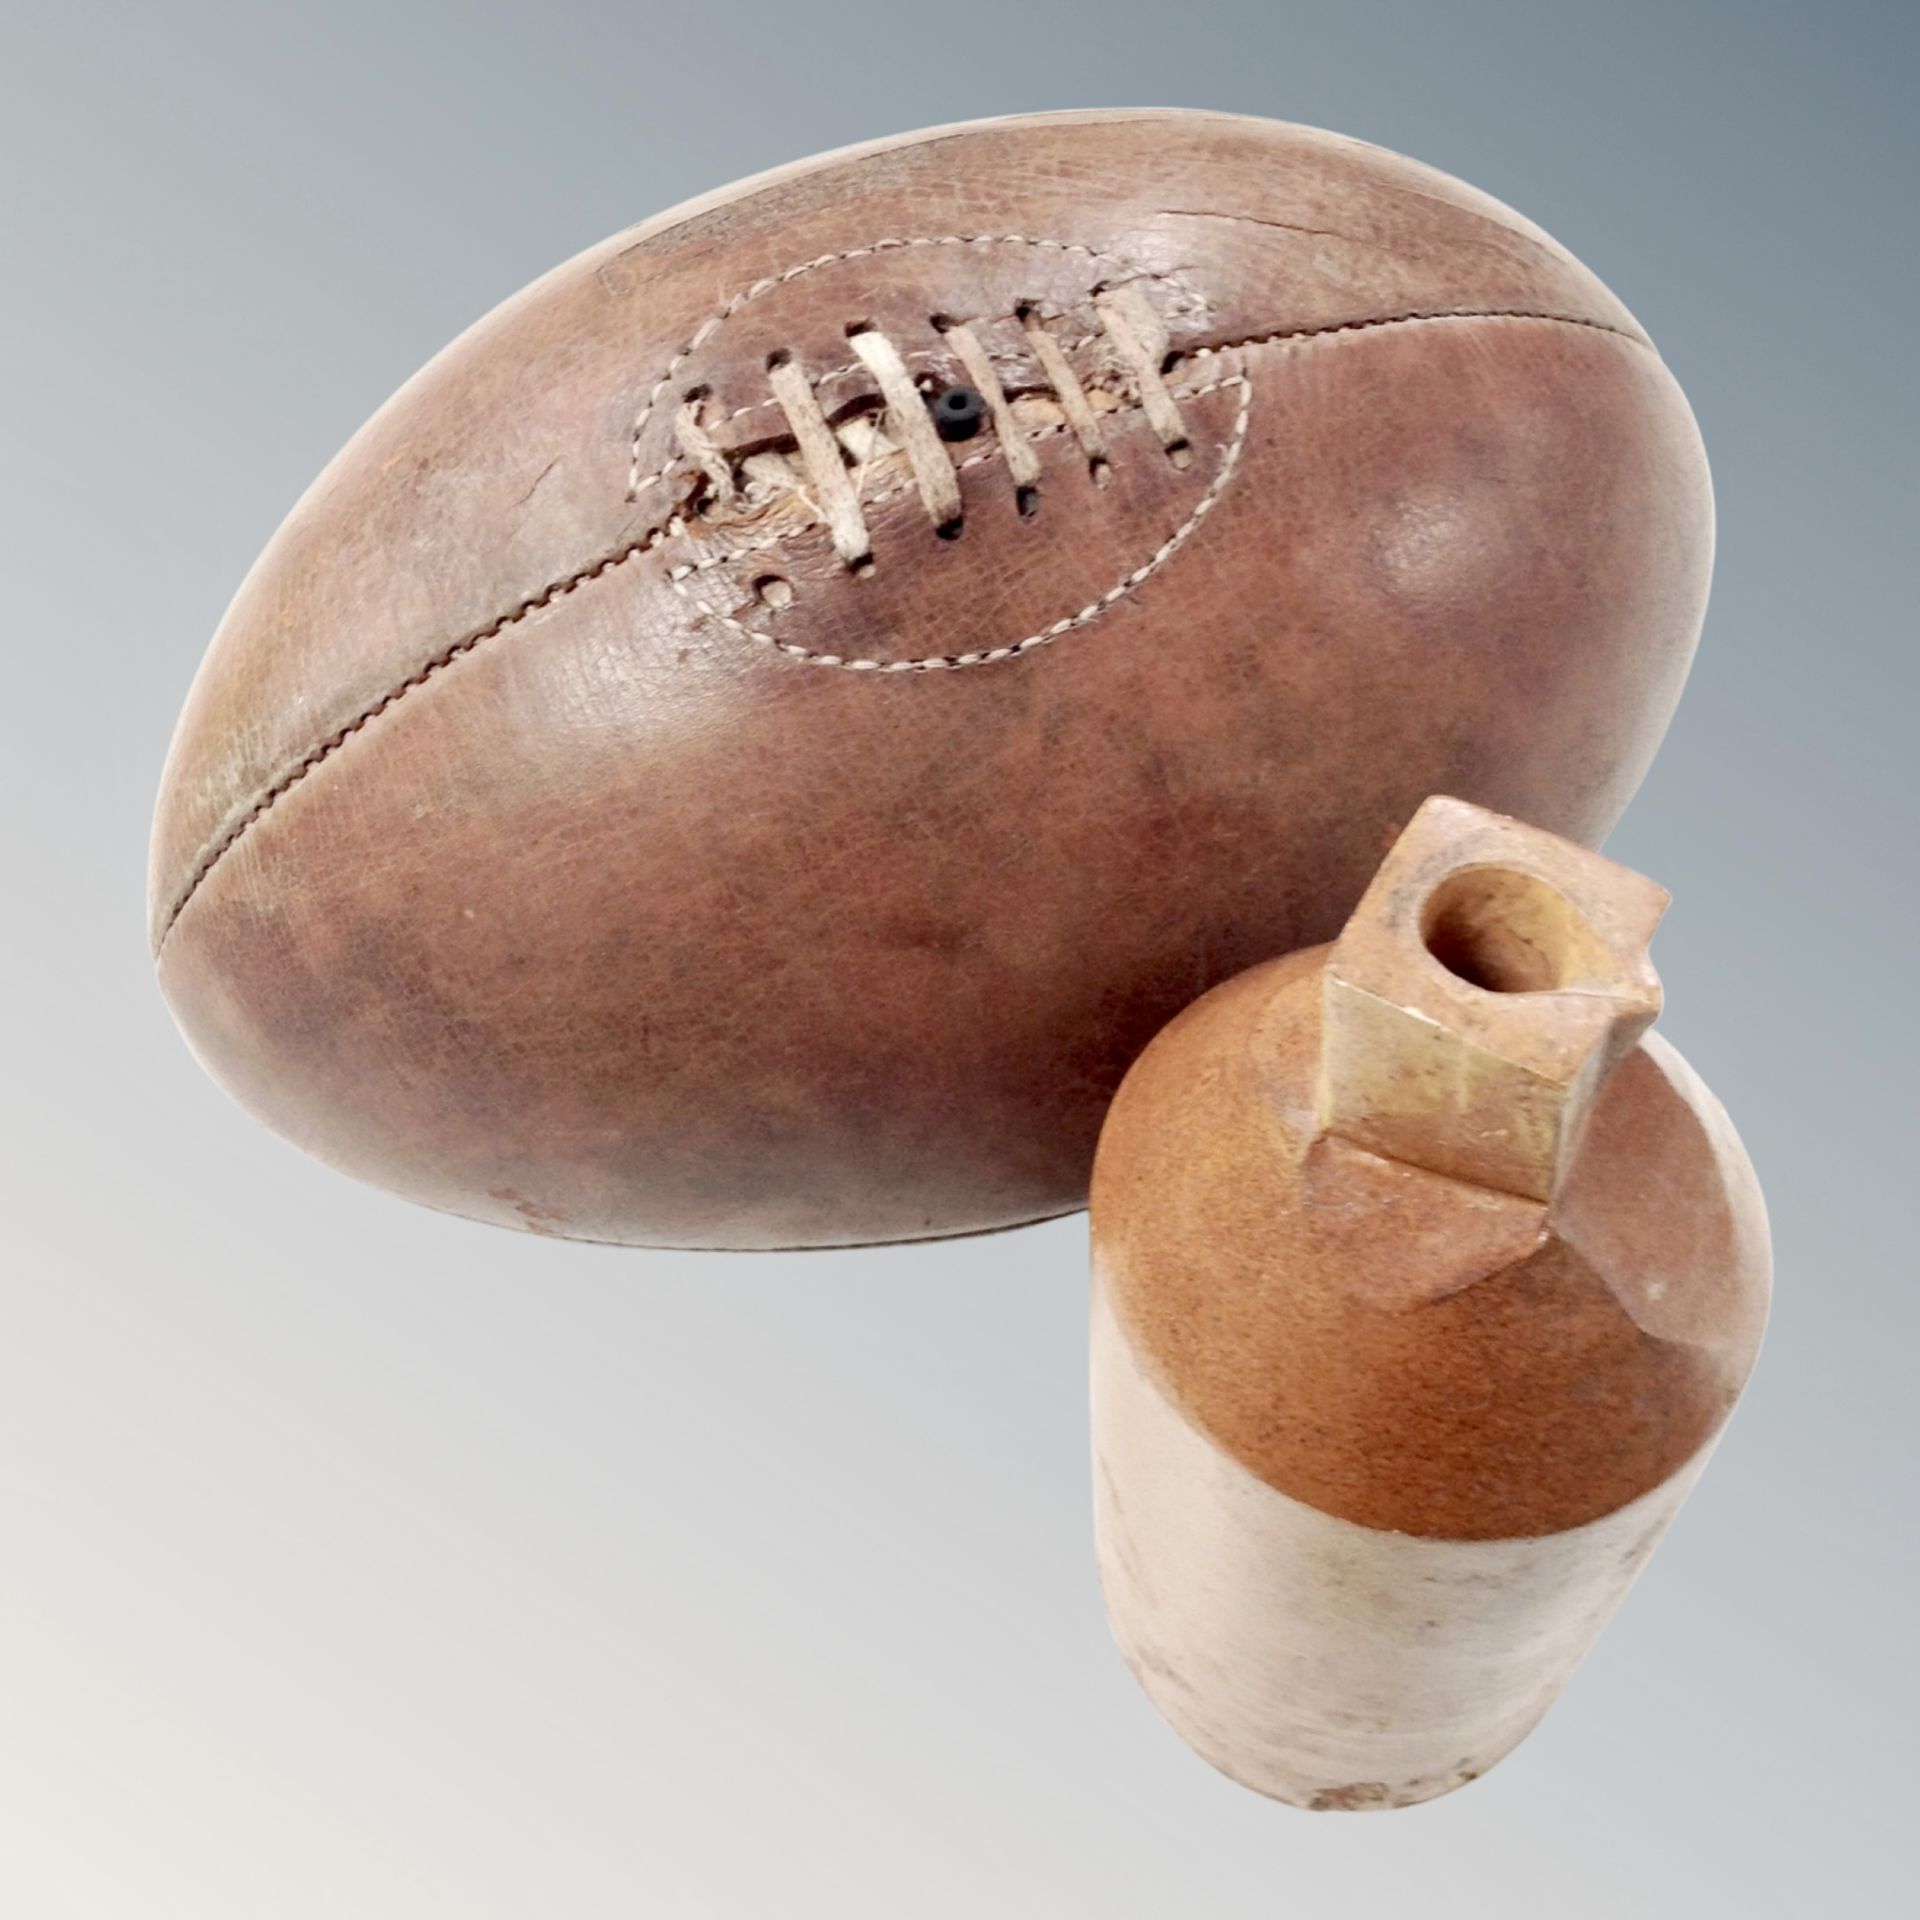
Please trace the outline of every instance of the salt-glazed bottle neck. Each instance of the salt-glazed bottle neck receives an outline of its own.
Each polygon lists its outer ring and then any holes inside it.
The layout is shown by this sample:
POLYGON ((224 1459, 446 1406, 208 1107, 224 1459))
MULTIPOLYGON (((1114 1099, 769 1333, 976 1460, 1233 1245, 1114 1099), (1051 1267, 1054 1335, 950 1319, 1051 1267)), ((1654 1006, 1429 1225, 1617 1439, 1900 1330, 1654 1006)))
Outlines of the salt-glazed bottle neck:
POLYGON ((1316 1104, 1317 1129, 1374 1153, 1501 1192, 1549 1203, 1579 1145, 1584 1119, 1600 1086, 1660 1013, 1662 991, 1646 951, 1669 898, 1654 882, 1565 840, 1455 799, 1435 796, 1418 809, 1330 950, 1323 976, 1322 1041, 1316 1104))

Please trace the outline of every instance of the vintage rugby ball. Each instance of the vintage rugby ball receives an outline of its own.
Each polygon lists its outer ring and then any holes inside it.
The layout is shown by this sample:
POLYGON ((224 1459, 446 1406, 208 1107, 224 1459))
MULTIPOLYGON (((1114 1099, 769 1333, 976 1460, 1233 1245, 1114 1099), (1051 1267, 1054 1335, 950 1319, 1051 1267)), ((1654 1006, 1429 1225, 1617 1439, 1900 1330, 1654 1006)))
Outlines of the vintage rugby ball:
POLYGON ((1175 1012, 1254 961, 1332 937, 1419 801, 1443 790, 1594 845, 1641 779, 1679 693, 1703 613, 1712 547, 1709 475, 1688 405, 1640 326, 1590 271, 1506 206, 1427 167, 1334 134, 1222 114, 1136 111, 1042 115, 924 132, 797 164, 658 217, 559 267, 452 344, 373 418, 300 501, 241 589, 194 684, 166 767, 151 858, 151 933, 163 991, 199 1058, 249 1111, 328 1163, 434 1207, 545 1233, 627 1243, 770 1247, 884 1241, 998 1228, 1080 1207, 1105 1106, 1130 1061, 1175 1012))

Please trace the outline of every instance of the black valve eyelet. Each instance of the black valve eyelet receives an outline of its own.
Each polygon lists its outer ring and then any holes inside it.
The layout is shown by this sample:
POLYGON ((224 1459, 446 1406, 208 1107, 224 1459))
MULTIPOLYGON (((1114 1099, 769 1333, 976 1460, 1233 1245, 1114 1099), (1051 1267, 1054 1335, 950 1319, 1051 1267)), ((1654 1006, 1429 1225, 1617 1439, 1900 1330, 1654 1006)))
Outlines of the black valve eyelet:
POLYGON ((929 397, 928 404, 939 436, 947 442, 962 442, 976 436, 987 416, 987 405, 981 394, 970 386, 956 385, 944 389, 929 397))

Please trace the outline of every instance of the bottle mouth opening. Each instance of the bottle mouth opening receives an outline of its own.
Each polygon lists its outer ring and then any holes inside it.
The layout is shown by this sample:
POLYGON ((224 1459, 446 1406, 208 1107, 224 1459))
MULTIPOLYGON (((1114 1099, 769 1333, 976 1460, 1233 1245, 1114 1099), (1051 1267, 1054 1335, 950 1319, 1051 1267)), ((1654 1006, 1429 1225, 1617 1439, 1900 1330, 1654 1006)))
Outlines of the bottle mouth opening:
POLYGON ((1589 922, 1572 901, 1545 880, 1513 868, 1477 865, 1448 874, 1428 895, 1419 921, 1426 952, 1448 973, 1482 991, 1499 994, 1550 992, 1601 976, 1609 969, 1606 949, 1589 922))

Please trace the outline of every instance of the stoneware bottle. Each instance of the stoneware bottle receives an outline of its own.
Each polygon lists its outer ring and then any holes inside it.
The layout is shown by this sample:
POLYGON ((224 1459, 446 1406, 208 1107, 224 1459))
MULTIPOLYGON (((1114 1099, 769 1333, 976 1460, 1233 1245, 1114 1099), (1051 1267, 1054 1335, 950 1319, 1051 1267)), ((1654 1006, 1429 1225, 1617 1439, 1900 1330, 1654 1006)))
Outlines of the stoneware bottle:
POLYGON ((1313 1809, 1404 1806, 1473 1780, 1525 1737, 1612 1613, 1696 1479, 1752 1367, 1763 1327, 1771 1272, 1764 1203, 1726 1114, 1676 1052, 1648 1030, 1661 1004, 1646 948, 1668 897, 1653 883, 1568 842, 1454 799, 1422 805, 1335 943, 1254 968, 1204 996, 1156 1038, 1123 1083, 1100 1140, 1093 1182, 1092 1404, 1100 1571, 1117 1640, 1158 1711, 1207 1760, 1258 1791, 1313 1809))

